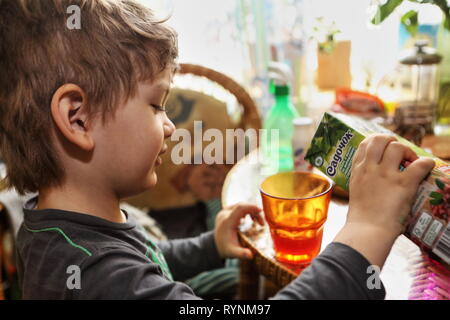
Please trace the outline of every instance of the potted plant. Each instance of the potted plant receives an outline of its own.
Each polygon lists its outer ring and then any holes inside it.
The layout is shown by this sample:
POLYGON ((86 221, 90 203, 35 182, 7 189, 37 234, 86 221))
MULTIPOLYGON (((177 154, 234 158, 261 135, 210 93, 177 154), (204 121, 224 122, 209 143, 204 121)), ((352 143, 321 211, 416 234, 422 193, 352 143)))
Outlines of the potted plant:
MULTIPOLYGON (((420 4, 437 6, 443 14, 442 22, 438 36, 438 52, 444 56, 441 68, 440 90, 439 95, 437 121, 437 134, 445 130, 445 134, 450 134, 450 48, 448 44, 450 41, 450 7, 447 0, 388 0, 383 4, 379 5, 371 22, 376 25, 380 24, 395 11, 405 2, 420 4)), ((400 22, 413 38, 417 35, 419 27, 418 10, 410 10, 401 17, 400 22)))
MULTIPOLYGON (((447 0, 388 0, 383 4, 379 5, 375 14, 371 22, 376 25, 380 24, 388 17, 404 2, 408 2, 420 4, 429 4, 434 5, 440 8, 442 12, 444 17, 443 22, 443 27, 449 31, 450 31, 450 9, 447 0)), ((418 12, 415 10, 410 10, 401 17, 401 23, 412 36, 415 36, 417 33, 419 24, 418 21, 418 12)))
POLYGON ((350 41, 340 41, 336 40, 336 35, 342 32, 337 27, 335 22, 329 23, 325 22, 323 18, 321 17, 316 18, 316 23, 313 29, 313 37, 317 42, 317 57, 318 65, 316 83, 319 89, 335 89, 341 87, 351 87, 350 58, 351 45, 350 41))

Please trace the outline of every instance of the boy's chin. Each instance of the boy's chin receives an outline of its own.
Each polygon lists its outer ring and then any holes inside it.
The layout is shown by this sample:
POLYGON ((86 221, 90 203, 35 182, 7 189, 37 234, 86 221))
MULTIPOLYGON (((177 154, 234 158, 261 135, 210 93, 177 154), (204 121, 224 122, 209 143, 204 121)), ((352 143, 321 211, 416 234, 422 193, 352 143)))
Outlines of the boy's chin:
POLYGON ((146 189, 154 188, 153 187, 157 184, 158 178, 156 172, 153 170, 152 170, 149 175, 148 180, 147 178, 146 189))
POLYGON ((134 186, 139 186, 133 190, 131 194, 127 195, 127 197, 132 197, 149 190, 156 186, 158 179, 156 172, 152 169, 146 176, 144 181, 136 181, 136 183, 134 183, 134 186))
POLYGON ((140 194, 153 188, 157 183, 157 176, 155 172, 152 172, 147 176, 145 181, 136 181, 131 184, 135 187, 133 188, 125 190, 127 191, 121 190, 123 191, 119 193, 119 197, 121 200, 126 199, 132 198, 140 194))

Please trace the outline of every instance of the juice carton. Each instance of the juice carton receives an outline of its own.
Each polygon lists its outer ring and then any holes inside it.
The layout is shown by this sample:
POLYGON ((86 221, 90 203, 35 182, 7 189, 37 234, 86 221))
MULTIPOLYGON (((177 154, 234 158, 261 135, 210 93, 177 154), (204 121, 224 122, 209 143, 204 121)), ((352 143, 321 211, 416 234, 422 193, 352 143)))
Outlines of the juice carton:
POLYGON ((450 269, 450 164, 443 161, 383 127, 371 122, 347 115, 329 112, 325 114, 317 130, 310 147, 305 157, 312 165, 316 167, 329 177, 338 185, 348 191, 352 162, 352 160, 360 143, 368 136, 377 133, 382 133, 396 136, 399 141, 414 150, 418 156, 423 156, 433 158, 437 164, 430 174, 420 185, 407 222, 406 235, 424 251, 429 253, 431 257, 441 261, 450 269))

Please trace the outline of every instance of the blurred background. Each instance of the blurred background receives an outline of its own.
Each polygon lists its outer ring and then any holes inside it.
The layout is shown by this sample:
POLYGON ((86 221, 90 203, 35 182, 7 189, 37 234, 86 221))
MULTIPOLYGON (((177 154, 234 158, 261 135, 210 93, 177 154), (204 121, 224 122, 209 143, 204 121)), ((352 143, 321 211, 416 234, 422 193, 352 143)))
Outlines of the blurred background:
POLYGON ((329 108, 335 98, 335 89, 339 87, 349 87, 376 95, 387 103, 394 102, 398 93, 393 90, 399 59, 406 49, 413 47, 417 39, 425 39, 428 46, 435 48, 444 57, 440 64, 439 81, 446 82, 450 76, 448 40, 449 31, 443 27, 445 1, 395 0, 241 0, 218 1, 197 0, 141 0, 156 11, 162 18, 170 17, 168 23, 179 33, 180 61, 203 65, 225 73, 246 86, 264 117, 272 104, 271 97, 267 90, 269 78, 269 62, 274 61, 286 63, 292 71, 292 99, 300 115, 320 117, 324 109, 329 108))

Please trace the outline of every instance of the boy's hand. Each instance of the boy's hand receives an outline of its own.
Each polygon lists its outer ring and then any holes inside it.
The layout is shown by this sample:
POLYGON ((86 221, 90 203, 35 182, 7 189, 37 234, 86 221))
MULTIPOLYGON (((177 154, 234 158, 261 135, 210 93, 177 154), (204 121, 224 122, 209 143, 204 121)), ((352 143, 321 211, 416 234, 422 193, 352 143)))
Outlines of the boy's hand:
POLYGON ((215 224, 214 236, 217 249, 221 258, 228 258, 251 259, 253 256, 251 250, 240 245, 238 238, 237 233, 241 218, 245 217, 248 214, 261 225, 263 225, 264 221, 260 213, 263 209, 251 204, 240 204, 242 203, 227 207, 218 213, 215 224))
POLYGON ((353 160, 349 190, 350 194, 349 211, 346 224, 334 241, 346 243, 364 255, 374 265, 382 266, 395 240, 404 230, 406 220, 410 211, 420 183, 428 174, 435 165, 433 160, 428 158, 419 158, 411 149, 399 143, 395 137, 384 135, 375 135, 368 138, 361 143, 353 160), (404 171, 398 170, 402 163, 410 163, 404 171))

